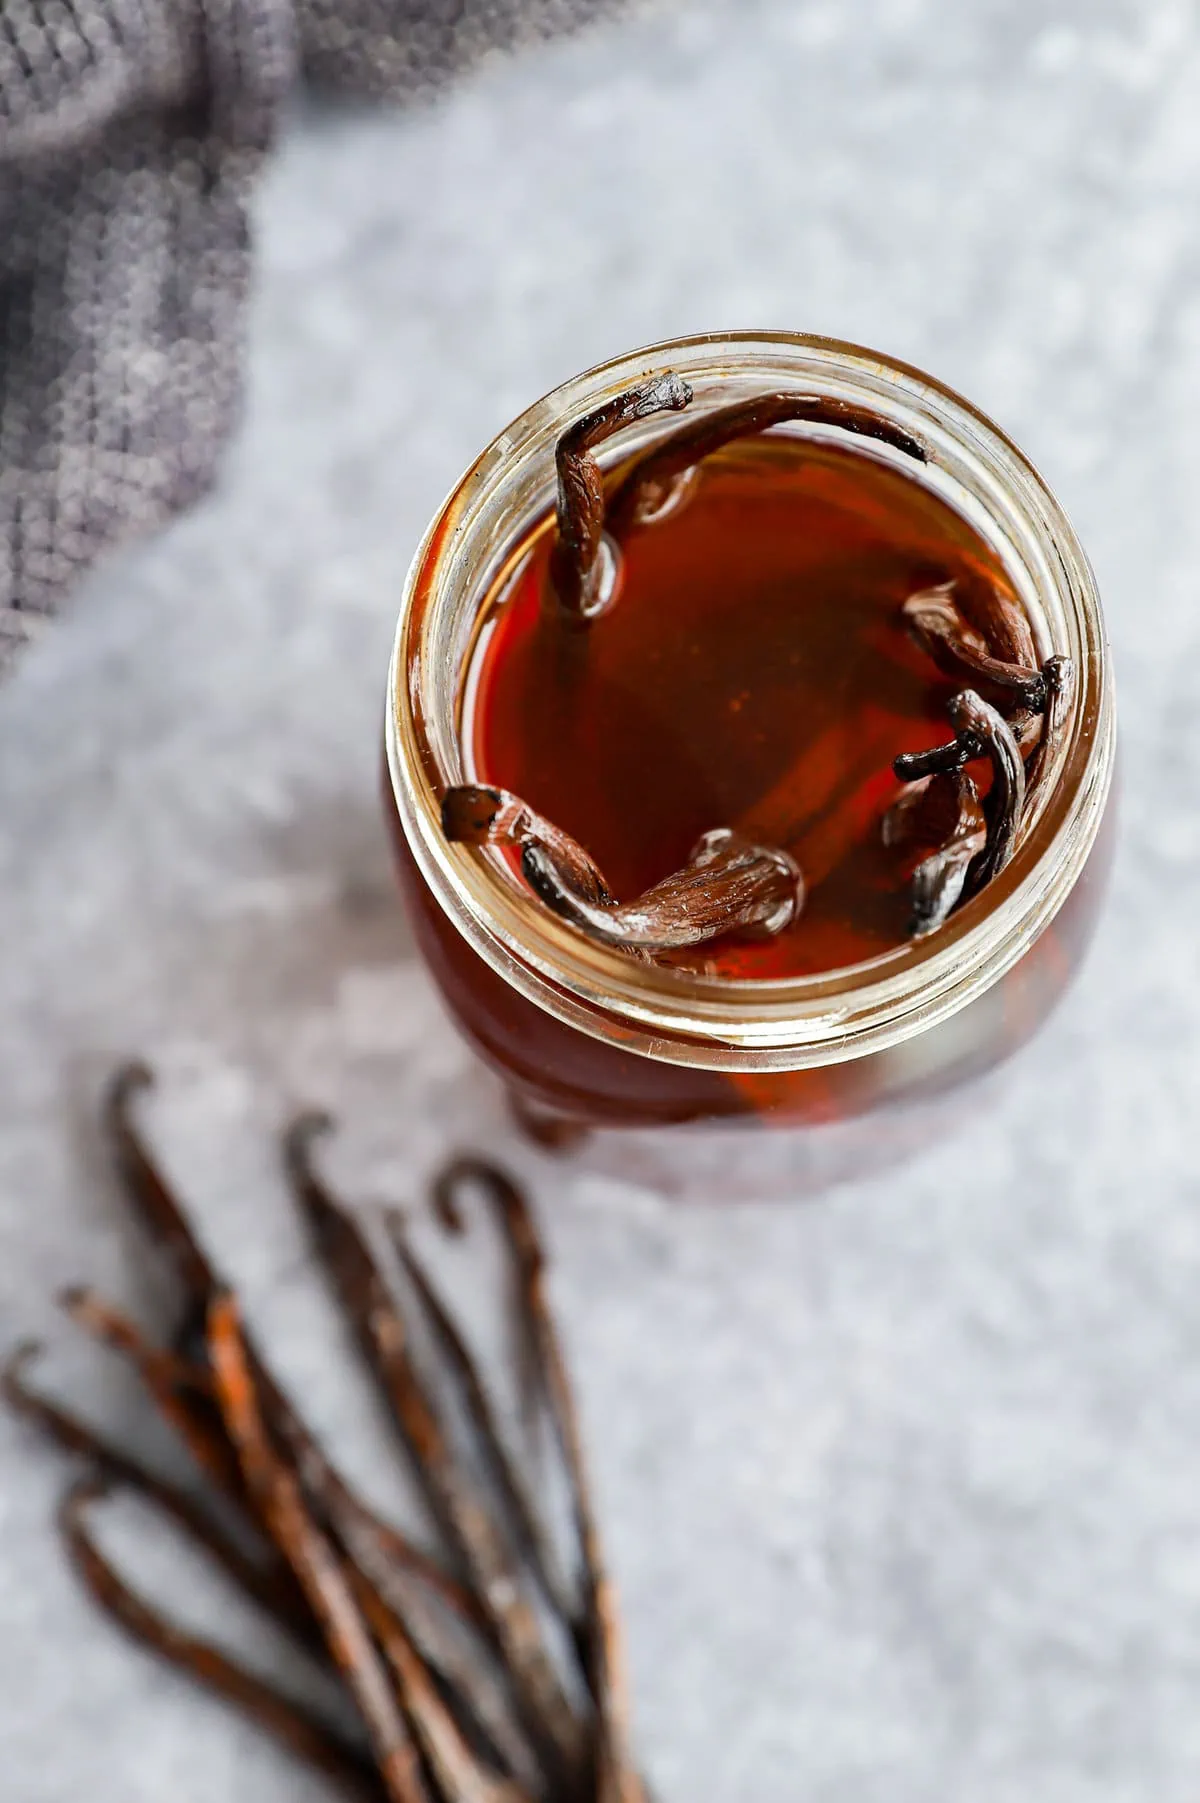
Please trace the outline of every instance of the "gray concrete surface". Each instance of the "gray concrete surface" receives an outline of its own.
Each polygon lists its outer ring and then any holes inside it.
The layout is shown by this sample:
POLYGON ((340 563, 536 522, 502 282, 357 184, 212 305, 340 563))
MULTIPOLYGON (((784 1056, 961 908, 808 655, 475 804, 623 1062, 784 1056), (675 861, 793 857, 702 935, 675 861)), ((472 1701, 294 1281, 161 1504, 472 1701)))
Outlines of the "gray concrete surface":
MULTIPOLYGON (((662 1803, 931 1803, 1192 1803, 1200 1780, 1200 1162, 1195 1131, 1200 1020, 1200 712, 1200 15, 1187 0, 690 0, 485 70, 428 109, 298 121, 263 191, 248 419, 216 497, 160 540, 101 571, 0 699, 0 1332, 49 1329, 54 1286, 83 1275, 134 1301, 144 1288, 87 1123, 98 1077, 115 1051, 143 1048, 164 1068, 155 1127, 284 1367, 365 1483, 390 1494, 373 1415, 349 1376, 280 1193, 269 1135, 292 1099, 316 1096, 346 1111, 338 1168, 356 1195, 406 1194, 448 1141, 489 1132, 497 1101, 443 1024, 408 954, 379 825, 375 751, 383 672, 402 571, 433 505, 479 444, 534 394, 605 354, 684 329, 780 323, 855 337, 932 368, 991 410, 1043 466, 1095 559, 1118 656, 1124 763, 1124 825, 1110 909, 1071 1002, 957 1137, 810 1205, 670 1206, 625 1181, 535 1168, 630 1627, 640 1746, 662 1803)), ((8 1803, 301 1803, 321 1790, 241 1726, 118 1640, 81 1602, 48 1525, 62 1467, 24 1432, 0 1420, 0 1796, 8 1803)), ((58 1330, 47 1375, 76 1389, 110 1425, 142 1433, 126 1380, 58 1330)), ((131 1511, 117 1511, 112 1541, 201 1618, 214 1606, 131 1511)), ((482 1311, 486 1283, 469 1267, 463 1293, 482 1311)))

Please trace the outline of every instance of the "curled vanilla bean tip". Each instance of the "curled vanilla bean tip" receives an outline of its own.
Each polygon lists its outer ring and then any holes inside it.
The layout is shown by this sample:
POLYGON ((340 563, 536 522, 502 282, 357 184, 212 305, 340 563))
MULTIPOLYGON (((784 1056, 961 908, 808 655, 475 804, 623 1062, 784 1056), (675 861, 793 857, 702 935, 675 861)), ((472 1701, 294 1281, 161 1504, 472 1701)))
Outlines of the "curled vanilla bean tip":
POLYGON ((454 1192, 457 1175, 457 1161, 439 1172, 433 1182, 431 1190, 431 1209, 445 1231, 455 1237, 462 1237, 466 1231, 466 1220, 454 1192))
POLYGON ((42 1342, 31 1336, 17 1341, 0 1363, 0 1396, 15 1410, 20 1412, 26 1400, 26 1380, 31 1368, 43 1354, 44 1348, 42 1342))
POLYGON ((1046 727, 1043 739, 1043 746, 1047 755, 1061 735, 1075 690, 1075 664, 1069 656, 1059 654, 1048 659, 1041 668, 1047 692, 1046 715, 1046 727))
POLYGON ((1043 730, 1026 765, 1027 793, 1040 792, 1044 784, 1048 767, 1065 729, 1075 688, 1075 666, 1071 658, 1061 654, 1050 657, 1041 667, 1047 688, 1047 700, 1043 730))
POLYGON ((303 1179, 311 1176, 313 1171, 312 1152, 314 1142, 333 1133, 337 1123, 329 1110, 313 1107, 302 1110, 292 1118, 282 1134, 282 1150, 286 1169, 293 1178, 303 1179))
POLYGON ((928 460, 923 446, 902 428, 862 407, 832 397, 792 392, 770 393, 724 407, 691 420, 635 461, 620 481, 610 503, 607 518, 608 530, 618 542, 631 527, 653 524, 666 517, 686 499, 702 460, 730 443, 784 423, 805 421, 832 426, 888 445, 923 463, 928 460))
POLYGON ((1026 789, 1025 770, 1020 749, 1010 727, 1001 715, 974 691, 967 689, 954 696, 948 706, 951 723, 961 741, 981 744, 992 764, 993 782, 984 805, 987 822, 986 846, 970 870, 970 881, 973 894, 1001 872, 1012 857, 1024 806, 1026 789))
POLYGON ((711 830, 698 842, 685 866, 628 903, 606 907, 587 900, 572 889, 544 847, 531 843, 522 853, 522 867, 531 886, 548 907, 595 940, 614 948, 655 954, 687 948, 733 932, 771 937, 789 926, 802 909, 805 885, 798 864, 781 849, 756 845, 727 828, 711 830))
POLYGON ((115 1070, 108 1082, 104 1099, 104 1112, 109 1120, 124 1118, 136 1097, 147 1090, 153 1088, 156 1080, 153 1070, 148 1063, 141 1059, 129 1059, 115 1070))
POLYGON ((1041 714, 1047 705, 1047 683, 1044 671, 993 656, 983 634, 968 624, 954 598, 955 582, 950 581, 908 596, 901 610, 911 635, 944 673, 958 680, 965 679, 999 693, 1006 705, 1023 708, 1033 715, 1041 714))
POLYGON ((623 426, 665 410, 677 411, 689 405, 693 393, 688 383, 670 371, 620 395, 573 424, 559 437, 555 453, 557 477, 557 535, 549 563, 550 592, 565 616, 583 624, 602 612, 615 596, 620 571, 620 552, 605 532, 606 502, 602 472, 592 450, 623 426))

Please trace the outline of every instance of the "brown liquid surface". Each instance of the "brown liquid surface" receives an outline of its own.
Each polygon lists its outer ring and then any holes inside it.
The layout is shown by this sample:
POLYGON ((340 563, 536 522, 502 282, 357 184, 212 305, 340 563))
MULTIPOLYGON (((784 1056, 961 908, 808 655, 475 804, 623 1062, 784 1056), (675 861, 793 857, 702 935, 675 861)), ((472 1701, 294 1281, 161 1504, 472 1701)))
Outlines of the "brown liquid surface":
POLYGON ((581 631, 542 604, 551 533, 532 534, 528 558, 497 604, 477 651, 471 718, 464 723, 477 779, 513 790, 584 844, 622 901, 681 866, 701 833, 723 825, 791 851, 804 870, 809 896, 797 923, 771 941, 719 940, 675 961, 730 977, 780 978, 841 968, 892 950, 906 940, 912 855, 882 846, 880 817, 899 791, 891 759, 949 739, 946 705, 954 687, 910 641, 898 613, 907 594, 951 578, 967 588, 986 580, 1012 593, 997 556, 959 514, 908 478, 861 453, 773 435, 744 441, 705 461, 686 505, 626 539, 622 588, 610 610, 581 631))

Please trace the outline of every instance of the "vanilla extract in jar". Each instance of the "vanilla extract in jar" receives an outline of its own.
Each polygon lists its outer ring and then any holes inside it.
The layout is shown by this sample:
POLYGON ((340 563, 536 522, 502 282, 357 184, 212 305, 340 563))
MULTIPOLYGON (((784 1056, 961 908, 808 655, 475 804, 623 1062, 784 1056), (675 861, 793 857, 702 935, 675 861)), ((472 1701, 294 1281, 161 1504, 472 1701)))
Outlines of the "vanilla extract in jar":
POLYGON ((1100 894, 1114 735, 1110 668, 1093 578, 1064 515, 1028 461, 976 410, 920 373, 831 340, 766 334, 681 340, 592 371, 539 402, 483 453, 446 504, 413 565, 397 636, 387 707, 388 798, 403 876, 425 955, 459 1026, 506 1082, 523 1115, 546 1126, 829 1122, 943 1088, 1003 1058, 1047 1015, 1083 953, 1100 894))

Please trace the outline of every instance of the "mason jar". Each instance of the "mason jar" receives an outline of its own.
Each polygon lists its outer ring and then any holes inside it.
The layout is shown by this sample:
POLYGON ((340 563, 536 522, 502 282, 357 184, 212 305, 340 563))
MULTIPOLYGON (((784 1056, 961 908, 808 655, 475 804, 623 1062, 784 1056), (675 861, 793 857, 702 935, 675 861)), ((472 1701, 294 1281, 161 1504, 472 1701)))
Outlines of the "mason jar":
MULTIPOLYGON (((1110 659, 1093 574, 1066 516, 1037 471, 1001 430, 966 401, 924 373, 861 347, 800 333, 754 332, 687 337, 621 357, 568 381, 528 409, 477 457, 432 522, 406 580, 387 683, 385 796, 403 885, 419 945, 452 1016, 480 1056, 500 1074, 522 1119, 549 1138, 578 1128, 639 1129, 810 1129, 932 1099, 999 1062, 1037 1030, 1075 972, 1094 926, 1107 866, 1105 820, 1114 772, 1115 720, 1110 659), (670 368, 693 388, 689 417, 770 391, 823 396, 867 409, 922 445, 923 464, 875 440, 863 454, 889 461, 957 511, 993 550, 1029 618, 1040 660, 1064 653, 1075 665, 1074 694, 1045 777, 1031 797, 1011 863, 938 931, 855 965, 787 979, 735 980, 639 960, 588 939, 527 892, 497 849, 447 843, 439 811, 447 787, 476 779, 465 750, 470 661, 483 618, 532 528, 555 507, 555 444, 565 427, 619 393, 670 368)), ((672 432, 673 414, 647 418, 601 447, 600 463, 613 466, 672 432)), ((836 426, 797 421, 774 430, 862 449, 836 426)))

